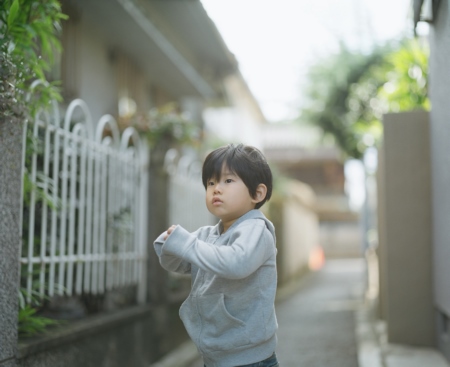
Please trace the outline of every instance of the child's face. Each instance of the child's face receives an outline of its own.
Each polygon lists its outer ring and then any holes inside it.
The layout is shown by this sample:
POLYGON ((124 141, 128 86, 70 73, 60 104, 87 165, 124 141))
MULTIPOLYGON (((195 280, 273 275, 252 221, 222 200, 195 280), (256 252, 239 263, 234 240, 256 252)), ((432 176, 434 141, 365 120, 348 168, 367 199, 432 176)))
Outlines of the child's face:
POLYGON ((208 209, 212 214, 221 219, 224 226, 224 231, 226 231, 236 219, 253 209, 258 201, 251 197, 248 189, 240 177, 230 171, 224 166, 219 180, 212 178, 207 181, 206 196, 206 204, 208 209))

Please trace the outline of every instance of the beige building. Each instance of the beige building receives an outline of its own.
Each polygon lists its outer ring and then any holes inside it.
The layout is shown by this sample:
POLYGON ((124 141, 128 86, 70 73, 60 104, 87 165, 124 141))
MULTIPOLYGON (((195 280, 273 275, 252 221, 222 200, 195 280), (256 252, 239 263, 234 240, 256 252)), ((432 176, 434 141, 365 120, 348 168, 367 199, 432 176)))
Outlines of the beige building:
POLYGON ((151 1, 63 0, 63 10, 70 18, 63 23, 63 52, 60 64, 53 74, 53 79, 62 79, 63 97, 67 103, 76 97, 85 100, 91 110, 93 121, 97 121, 103 114, 108 113, 121 120, 126 120, 134 115, 145 114, 152 108, 175 102, 187 117, 203 126, 204 121, 203 112, 208 107, 206 118, 210 126, 224 125, 237 137, 244 135, 250 137, 242 140, 258 143, 251 135, 258 136, 257 127, 266 121, 240 73, 233 54, 227 48, 216 28, 199 1, 151 1), (218 112, 224 110, 229 113, 223 119, 218 112))

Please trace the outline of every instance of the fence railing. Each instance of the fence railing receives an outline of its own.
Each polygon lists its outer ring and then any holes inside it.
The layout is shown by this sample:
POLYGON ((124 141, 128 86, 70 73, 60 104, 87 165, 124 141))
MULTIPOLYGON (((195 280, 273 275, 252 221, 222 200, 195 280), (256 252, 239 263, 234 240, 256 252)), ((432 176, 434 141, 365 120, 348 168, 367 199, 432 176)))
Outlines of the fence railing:
POLYGON ((171 149, 166 153, 165 160, 165 167, 170 176, 169 199, 169 220, 171 224, 179 224, 189 231, 194 231, 203 226, 216 224, 218 220, 206 209, 205 194, 205 189, 202 184, 201 173, 202 166, 200 162, 192 157, 188 156, 179 156, 176 150, 171 149))
POLYGON ((117 287, 132 285, 137 285, 139 302, 145 301, 146 283, 146 234, 148 174, 148 150, 145 142, 140 140, 136 131, 131 126, 120 134, 116 121, 111 115, 104 115, 95 126, 86 103, 78 99, 70 104, 61 124, 57 103, 53 103, 52 111, 42 111, 26 127, 24 170, 25 179, 23 224, 25 237, 23 241, 21 263, 27 270, 21 274, 26 278, 26 293, 28 302, 34 296, 72 295, 85 293, 100 294, 117 287))

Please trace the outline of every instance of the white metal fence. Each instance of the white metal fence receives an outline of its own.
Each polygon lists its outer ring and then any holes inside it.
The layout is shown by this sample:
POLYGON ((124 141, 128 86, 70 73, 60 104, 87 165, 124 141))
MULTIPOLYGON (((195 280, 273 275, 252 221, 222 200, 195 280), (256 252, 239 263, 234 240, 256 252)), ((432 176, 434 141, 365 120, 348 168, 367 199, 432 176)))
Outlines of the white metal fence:
POLYGON ((26 278, 27 301, 34 296, 70 295, 83 293, 100 294, 117 287, 132 285, 138 285, 138 301, 143 302, 145 298, 146 282, 146 236, 148 164, 148 149, 135 130, 129 126, 121 135, 113 116, 104 115, 95 126, 92 121, 87 105, 81 100, 74 100, 69 106, 61 124, 56 101, 52 106, 52 111, 42 111, 25 129, 28 133, 24 140, 26 155, 24 162, 25 178, 23 226, 26 236, 23 241, 21 263, 26 270, 21 275, 26 278))
POLYGON ((202 164, 197 160, 189 156, 179 156, 176 150, 172 149, 166 153, 165 162, 166 169, 170 176, 169 199, 169 218, 170 224, 179 224, 189 231, 194 231, 203 226, 216 224, 218 220, 207 210, 205 199, 205 188, 203 187, 201 175, 202 164))

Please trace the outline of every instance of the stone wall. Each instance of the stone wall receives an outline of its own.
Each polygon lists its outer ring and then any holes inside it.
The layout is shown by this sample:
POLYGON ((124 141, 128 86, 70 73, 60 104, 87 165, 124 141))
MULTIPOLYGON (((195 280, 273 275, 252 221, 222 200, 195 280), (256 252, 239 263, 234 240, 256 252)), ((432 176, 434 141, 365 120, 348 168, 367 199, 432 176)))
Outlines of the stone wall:
POLYGON ((21 198, 22 156, 22 124, 17 119, 0 114, 0 288, 0 367, 14 366, 13 360, 16 352, 17 338, 18 298, 19 270, 19 256, 21 245, 21 198))

